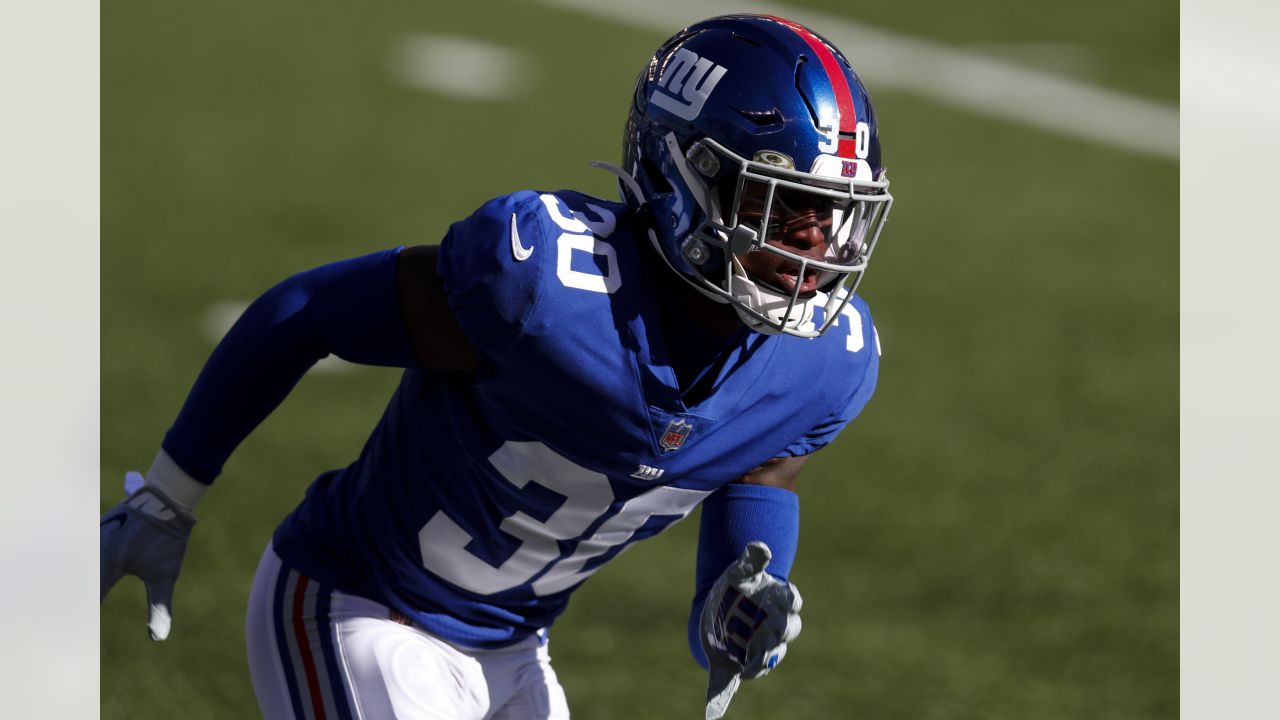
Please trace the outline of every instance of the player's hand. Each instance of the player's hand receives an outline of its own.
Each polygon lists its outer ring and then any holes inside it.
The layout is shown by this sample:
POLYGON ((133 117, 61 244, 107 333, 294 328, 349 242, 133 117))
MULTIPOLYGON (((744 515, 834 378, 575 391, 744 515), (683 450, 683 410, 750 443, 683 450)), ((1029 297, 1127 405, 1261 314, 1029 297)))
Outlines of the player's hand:
POLYGON ((132 472, 126 475, 125 490, 132 493, 104 515, 100 522, 100 602, 120 578, 131 574, 142 580, 146 588, 149 610, 148 627, 151 640, 162 641, 168 636, 171 624, 173 592, 189 537, 196 520, 195 516, 176 507, 171 500, 155 488, 142 485, 142 476, 132 472))
POLYGON ((742 678, 753 679, 767 675, 785 656, 788 643, 797 637, 801 628, 799 613, 802 603, 799 593, 793 584, 783 582, 765 572, 772 553, 764 542, 750 542, 741 557, 728 567, 717 580, 708 596, 700 618, 700 637, 709 665, 706 720, 717 720, 723 717, 742 678))

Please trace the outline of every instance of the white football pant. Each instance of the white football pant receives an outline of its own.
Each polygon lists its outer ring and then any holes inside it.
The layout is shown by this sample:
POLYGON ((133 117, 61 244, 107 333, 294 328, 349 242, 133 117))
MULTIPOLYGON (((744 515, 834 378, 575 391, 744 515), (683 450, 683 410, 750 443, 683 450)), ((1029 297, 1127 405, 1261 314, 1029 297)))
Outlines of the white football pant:
POLYGON ((269 544, 256 573, 249 601, 246 628, 249 665, 258 701, 265 720, 568 720, 569 714, 564 693, 552 668, 547 648, 536 636, 504 649, 478 650, 455 646, 406 623, 404 616, 379 603, 329 588, 285 566, 269 544))

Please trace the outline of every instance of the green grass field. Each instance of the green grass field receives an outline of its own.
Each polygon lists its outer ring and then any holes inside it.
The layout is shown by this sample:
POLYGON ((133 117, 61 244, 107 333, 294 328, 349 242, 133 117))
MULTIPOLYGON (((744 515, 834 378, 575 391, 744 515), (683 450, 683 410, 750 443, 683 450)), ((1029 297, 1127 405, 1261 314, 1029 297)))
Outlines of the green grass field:
MULTIPOLYGON (((1178 715, 1178 163, 1054 135, 875 86, 870 80, 897 203, 864 285, 885 348, 878 395, 835 445, 816 456, 801 483, 804 524, 794 579, 805 594, 805 631, 774 677, 743 687, 730 718, 949 719, 1172 718, 1178 715)), ((145 469, 214 342, 203 326, 215 303, 250 300, 275 281, 301 269, 385 247, 431 242, 487 197, 527 187, 615 194, 609 177, 585 164, 594 158, 616 161, 632 78, 664 34, 533 3, 454 4, 301 2, 185 4, 135 0, 102 6, 102 507, 116 503, 125 469, 145 469), (389 71, 390 47, 410 32, 466 36, 517 49, 528 57, 527 92, 508 101, 468 101, 405 87, 389 71)), ((142 585, 126 579, 101 607, 102 718, 245 718, 257 715, 244 656, 243 611, 253 571, 274 524, 298 502, 311 477, 354 458, 398 379, 395 372, 361 367, 346 373, 313 373, 240 449, 203 505, 177 594, 173 636, 160 646, 147 640, 142 585)), ((577 718, 701 717, 705 677, 687 656, 684 627, 691 587, 696 518, 622 556, 581 589, 551 635, 558 672, 577 718)), ((1177 4, 1130 1, 1044 7, 1008 2, 850 4, 805 0, 801 3, 908 34, 1037 64, 1091 83, 1169 103, 1177 102, 1177 4)))

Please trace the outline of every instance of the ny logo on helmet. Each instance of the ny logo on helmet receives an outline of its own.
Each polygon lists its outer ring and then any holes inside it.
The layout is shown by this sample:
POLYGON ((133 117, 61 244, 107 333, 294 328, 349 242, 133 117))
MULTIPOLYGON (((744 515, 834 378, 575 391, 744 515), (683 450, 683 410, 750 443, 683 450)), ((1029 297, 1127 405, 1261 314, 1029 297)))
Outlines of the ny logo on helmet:
POLYGON ((727 70, 705 58, 701 58, 686 48, 681 48, 670 59, 651 98, 651 102, 684 120, 691 121, 699 115, 707 99, 727 70))

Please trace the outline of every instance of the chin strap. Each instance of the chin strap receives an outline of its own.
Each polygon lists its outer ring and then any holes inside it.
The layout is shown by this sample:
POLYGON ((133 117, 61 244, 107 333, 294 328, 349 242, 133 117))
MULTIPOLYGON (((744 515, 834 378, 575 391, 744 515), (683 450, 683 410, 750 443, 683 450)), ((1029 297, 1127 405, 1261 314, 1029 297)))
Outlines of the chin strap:
POLYGON ((607 171, 617 177, 623 190, 623 201, 626 202, 627 192, 635 198, 637 210, 642 216, 649 216, 644 224, 653 249, 671 271, 700 293, 720 304, 731 304, 728 299, 705 288, 674 267, 663 251, 652 225, 656 220, 636 179, 617 166, 601 161, 589 161, 591 166, 607 171))
POLYGON ((767 288, 752 280, 737 258, 732 257, 733 282, 731 286, 734 297, 737 301, 733 306, 743 323, 756 332, 771 335, 783 334, 785 328, 796 329, 812 322, 813 313, 813 301, 798 299, 792 305, 792 298, 767 288), (756 315, 746 309, 754 307, 756 315))

